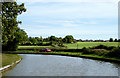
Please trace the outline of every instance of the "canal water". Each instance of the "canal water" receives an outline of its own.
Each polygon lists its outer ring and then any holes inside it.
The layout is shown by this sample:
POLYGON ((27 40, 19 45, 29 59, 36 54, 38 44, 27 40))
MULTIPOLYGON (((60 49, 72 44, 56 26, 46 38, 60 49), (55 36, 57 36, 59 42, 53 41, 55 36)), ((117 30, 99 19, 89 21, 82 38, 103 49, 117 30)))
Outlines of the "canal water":
POLYGON ((3 72, 3 76, 118 76, 118 74, 120 70, 117 68, 120 68, 120 65, 114 64, 107 62, 93 60, 81 58, 71 57, 64 56, 48 55, 40 55, 24 54, 20 54, 23 58, 23 60, 17 65, 12 69, 4 73, 3 72))

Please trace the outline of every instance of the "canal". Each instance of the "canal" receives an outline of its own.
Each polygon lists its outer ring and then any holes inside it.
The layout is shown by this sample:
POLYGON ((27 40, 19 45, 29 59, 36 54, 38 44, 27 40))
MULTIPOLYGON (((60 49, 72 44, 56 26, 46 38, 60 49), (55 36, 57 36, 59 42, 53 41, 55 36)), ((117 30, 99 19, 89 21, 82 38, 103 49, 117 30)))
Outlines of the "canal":
POLYGON ((23 60, 17 65, 12 69, 4 73, 3 72, 3 76, 118 76, 118 72, 119 72, 118 68, 120 68, 120 65, 107 62, 100 61, 87 59, 83 58, 79 58, 63 56, 49 55, 40 55, 24 54, 20 54, 23 58, 23 60))

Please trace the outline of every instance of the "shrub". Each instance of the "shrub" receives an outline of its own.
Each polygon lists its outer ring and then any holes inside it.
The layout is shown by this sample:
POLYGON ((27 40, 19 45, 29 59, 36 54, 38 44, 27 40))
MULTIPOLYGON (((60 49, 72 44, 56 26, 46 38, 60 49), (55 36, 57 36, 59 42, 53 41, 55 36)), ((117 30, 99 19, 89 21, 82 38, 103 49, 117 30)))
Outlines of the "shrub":
POLYGON ((100 45, 92 48, 93 49, 102 49, 111 50, 116 47, 112 46, 108 47, 110 46, 100 45))
POLYGON ((95 54, 100 56, 105 55, 108 51, 104 49, 93 49, 92 52, 93 50, 95 54))
POLYGON ((114 57, 120 57, 120 48, 115 48, 113 49, 109 52, 105 55, 107 56, 114 57))
POLYGON ((85 48, 85 47, 81 50, 83 50, 83 54, 95 54, 95 51, 93 51, 89 48, 85 48))

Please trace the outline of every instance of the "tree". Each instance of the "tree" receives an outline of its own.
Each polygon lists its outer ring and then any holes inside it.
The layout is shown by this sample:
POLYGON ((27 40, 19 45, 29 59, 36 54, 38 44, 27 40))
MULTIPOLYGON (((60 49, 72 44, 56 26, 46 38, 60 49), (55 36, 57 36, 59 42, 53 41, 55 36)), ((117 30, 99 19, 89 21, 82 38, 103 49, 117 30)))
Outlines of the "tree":
POLYGON ((56 41, 57 39, 55 36, 51 36, 50 39, 50 41, 56 41))
POLYGON ((37 44, 38 40, 37 42, 37 39, 30 37, 29 36, 29 41, 33 44, 37 44))
POLYGON ((18 28, 17 30, 16 28, 16 33, 14 34, 15 36, 16 41, 19 43, 25 44, 28 40, 28 36, 26 32, 22 29, 18 28))
POLYGON ((63 42, 70 43, 74 42, 74 39, 72 35, 67 35, 64 39, 63 37, 63 42))
POLYGON ((120 39, 118 39, 118 42, 120 42, 120 39))
POLYGON ((115 38, 114 42, 118 42, 117 38, 116 40, 115 38))
POLYGON ((23 23, 21 21, 17 21, 17 16, 21 14, 23 14, 21 13, 26 11, 26 10, 24 6, 24 3, 23 3, 19 5, 15 2, 3 2, 2 5, 2 46, 3 50, 16 50, 17 49, 17 45, 20 44, 18 43, 22 41, 20 39, 21 37, 27 35, 22 31, 24 30, 20 30, 18 27, 18 23, 19 24, 23 23), (24 35, 20 34, 23 33, 24 33, 24 35))
POLYGON ((109 38, 111 39, 108 41, 113 42, 113 38, 109 38))
POLYGON ((43 41, 43 39, 41 35, 40 40, 42 43, 43 41))

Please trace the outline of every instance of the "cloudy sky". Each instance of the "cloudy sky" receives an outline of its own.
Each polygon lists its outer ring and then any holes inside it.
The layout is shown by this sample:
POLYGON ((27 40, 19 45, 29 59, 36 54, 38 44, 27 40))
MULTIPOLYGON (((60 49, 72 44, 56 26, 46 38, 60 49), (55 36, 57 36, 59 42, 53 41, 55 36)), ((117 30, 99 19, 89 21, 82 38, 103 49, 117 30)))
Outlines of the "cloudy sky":
POLYGON ((110 37, 115 38, 119 37, 118 36, 118 1, 116 0, 20 0, 21 2, 18 1, 18 3, 24 2, 27 9, 27 12, 24 13, 18 17, 18 20, 22 20, 22 24, 18 26, 23 29, 27 32, 29 36, 36 37, 36 36, 39 37, 39 36, 46 37, 53 35, 57 36, 58 37, 63 37, 67 35, 72 35, 77 39, 109 39, 110 37))

